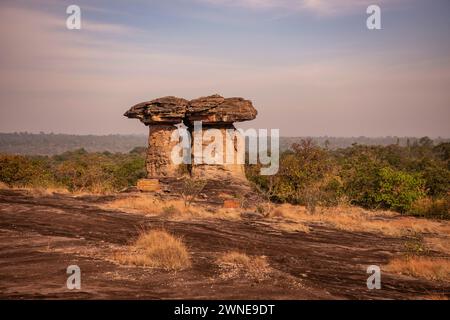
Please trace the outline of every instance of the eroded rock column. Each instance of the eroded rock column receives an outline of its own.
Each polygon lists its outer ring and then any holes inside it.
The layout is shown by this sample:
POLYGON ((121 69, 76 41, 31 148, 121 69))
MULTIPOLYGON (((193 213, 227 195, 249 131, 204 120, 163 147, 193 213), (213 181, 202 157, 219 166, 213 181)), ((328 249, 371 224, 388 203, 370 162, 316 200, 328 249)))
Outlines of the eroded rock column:
POLYGON ((136 118, 149 127, 149 133, 147 155, 146 161, 147 177, 154 179, 179 176, 179 165, 172 162, 171 155, 172 150, 178 141, 171 141, 172 134, 177 129, 176 125, 182 123, 184 118, 188 101, 184 99, 175 97, 169 96, 137 104, 128 110, 124 115, 129 118, 136 118))
POLYGON ((222 180, 223 179, 234 179, 245 180, 245 171, 244 167, 245 153, 245 142, 238 132, 232 124, 203 125, 200 132, 193 132, 192 136, 193 138, 191 175, 198 178, 222 180), (201 148, 196 149, 196 142, 201 148))
POLYGON ((178 175, 178 169, 179 165, 174 164, 171 159, 171 149, 178 143, 171 141, 172 133, 177 129, 175 125, 171 124, 159 124, 157 125, 150 125, 149 129, 148 148, 146 162, 147 176, 148 178, 169 177, 174 177, 178 175))
POLYGON ((190 101, 186 111, 186 121, 192 133, 193 145, 192 149, 193 159, 191 170, 192 176, 200 178, 213 179, 227 179, 246 180, 244 167, 245 143, 244 138, 236 130, 233 124, 235 122, 251 120, 255 118, 257 113, 250 101, 240 98, 227 98, 217 95, 199 98, 190 101), (202 146, 202 152, 196 150, 196 143, 202 146), (196 129, 201 122, 201 135, 196 129))
POLYGON ((242 156, 245 151, 245 144, 242 140, 242 147, 239 151, 239 139, 227 139, 236 135, 233 123, 255 119, 257 113, 251 102, 242 98, 225 98, 219 95, 213 95, 188 101, 184 99, 170 96, 140 103, 129 109, 124 115, 129 118, 137 118, 150 128, 146 165, 148 178, 178 177, 182 175, 179 164, 175 164, 172 159, 172 150, 179 143, 171 140, 172 135, 177 128, 175 125, 182 123, 188 126, 191 133, 192 139, 190 174, 194 177, 205 179, 226 179, 245 180, 244 163, 242 156), (201 129, 195 131, 196 123, 200 123, 201 129), (232 153, 233 157, 226 157, 232 153))

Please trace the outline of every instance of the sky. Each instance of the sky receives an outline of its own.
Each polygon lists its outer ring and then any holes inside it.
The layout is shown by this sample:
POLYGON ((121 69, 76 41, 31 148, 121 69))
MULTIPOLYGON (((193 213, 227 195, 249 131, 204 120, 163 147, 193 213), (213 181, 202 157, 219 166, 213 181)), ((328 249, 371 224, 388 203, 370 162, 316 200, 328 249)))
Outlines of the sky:
POLYGON ((190 99, 217 93, 227 97, 239 96, 251 100, 258 111, 257 119, 239 126, 246 128, 280 129, 281 136, 425 136, 450 138, 450 1, 446 0, 209 0, 122 1, 106 0, 35 1, 1 0, 0 8, 0 132, 46 132, 80 134, 146 134, 148 129, 137 120, 123 117, 123 113, 134 104, 163 96, 172 95, 190 99), (381 30, 368 30, 366 26, 366 7, 376 3, 381 9, 381 30), (66 29, 66 7, 76 3, 81 9, 81 30, 66 29))

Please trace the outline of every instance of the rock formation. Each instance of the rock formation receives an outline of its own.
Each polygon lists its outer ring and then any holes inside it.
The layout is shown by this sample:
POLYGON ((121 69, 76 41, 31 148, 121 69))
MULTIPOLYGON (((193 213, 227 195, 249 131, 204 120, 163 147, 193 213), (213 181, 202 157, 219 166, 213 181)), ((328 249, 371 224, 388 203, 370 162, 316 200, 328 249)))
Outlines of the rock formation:
MULTIPOLYGON (((256 117, 257 112, 250 101, 242 98, 225 98, 219 95, 211 96, 198 98, 190 101, 175 97, 165 97, 146 102, 139 103, 128 110, 124 115, 129 118, 136 118, 149 127, 149 135, 147 157, 146 163, 148 178, 179 177, 181 174, 178 166, 171 161, 171 150, 178 142, 171 142, 172 132, 177 129, 176 125, 184 123, 190 132, 194 132, 194 124, 200 120, 202 125, 201 137, 204 148, 215 139, 209 137, 206 130, 211 128, 218 129, 225 140, 227 128, 235 131, 234 122, 251 120, 256 117)), ((210 179, 222 179, 226 178, 245 179, 244 168, 243 164, 238 164, 236 158, 232 164, 226 162, 227 149, 224 142, 223 147, 211 153, 223 160, 223 164, 199 164, 202 160, 203 153, 195 153, 195 144, 200 141, 200 135, 192 134, 192 164, 189 169, 192 176, 210 179)), ((237 140, 233 139, 232 149, 237 150, 237 140)))
MULTIPOLYGON (((244 166, 238 163, 236 154, 237 150, 237 140, 233 139, 232 153, 235 154, 233 163, 226 163, 227 151, 226 144, 227 130, 231 130, 236 134, 238 134, 232 122, 239 122, 255 119, 257 112, 251 102, 242 98, 224 98, 219 95, 213 95, 211 96, 198 98, 190 101, 187 108, 186 115, 186 121, 189 128, 193 128, 195 121, 202 121, 202 137, 203 149, 211 143, 213 139, 207 137, 206 130, 213 128, 219 130, 223 139, 222 144, 224 148, 217 150, 213 150, 217 157, 222 159, 223 164, 206 164, 204 160, 199 161, 198 157, 203 155, 195 154, 195 145, 193 151, 194 164, 192 165, 191 174, 195 177, 207 177, 217 179, 231 178, 245 180, 245 175, 244 166), (204 164, 195 164, 200 162, 204 164)), ((193 135, 193 145, 198 137, 193 135)), ((245 146, 242 151, 245 151, 245 146)))
POLYGON ((147 154, 146 163, 147 174, 148 178, 173 177, 177 175, 178 170, 178 166, 172 163, 171 158, 171 153, 172 147, 176 145, 176 142, 171 142, 171 136, 173 131, 177 129, 175 125, 181 123, 185 116, 188 101, 184 99, 173 97, 164 97, 150 101, 140 103, 130 108, 124 115, 129 118, 136 118, 145 124, 149 126, 149 133, 147 154))

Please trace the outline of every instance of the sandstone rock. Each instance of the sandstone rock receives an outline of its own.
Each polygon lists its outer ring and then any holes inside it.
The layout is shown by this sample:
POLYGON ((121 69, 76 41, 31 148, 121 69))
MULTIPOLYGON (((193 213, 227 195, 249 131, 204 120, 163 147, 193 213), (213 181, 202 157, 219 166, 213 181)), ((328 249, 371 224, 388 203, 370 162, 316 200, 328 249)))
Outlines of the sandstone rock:
POLYGON ((257 112, 250 101, 242 98, 225 98, 219 95, 211 95, 213 96, 202 97, 189 101, 186 112, 186 119, 189 123, 193 123, 195 121, 203 121, 204 124, 214 124, 223 123, 227 124, 237 122, 252 120, 256 117, 257 112))
MULTIPOLYGON (((191 131, 195 121, 202 121, 202 138, 206 129, 213 128, 219 129, 225 139, 225 133, 227 129, 235 130, 233 122, 252 120, 256 117, 257 112, 250 101, 242 98, 225 98, 219 95, 203 97, 189 101, 185 99, 171 96, 160 98, 138 104, 130 108, 124 115, 129 118, 135 118, 149 126, 149 135, 147 157, 146 161, 147 175, 150 178, 176 177, 181 175, 178 165, 173 164, 171 158, 171 150, 177 143, 171 141, 171 135, 176 128, 175 124, 185 123, 191 131)), ((226 165, 226 147, 221 150, 217 150, 218 158, 223 160, 221 164, 203 164, 194 160, 190 170, 192 176, 204 179, 236 179, 245 182, 244 165, 236 163, 226 165)), ((202 142, 207 145, 211 142, 207 139, 202 142)), ((237 150, 237 144, 231 150, 237 150)))
MULTIPOLYGON (((238 148, 236 139, 232 141, 233 145, 231 152, 234 153, 233 163, 226 163, 227 158, 226 137, 226 130, 235 130, 235 127, 231 124, 227 125, 224 125, 219 128, 214 128, 219 130, 223 139, 222 143, 223 147, 221 150, 212 149, 211 154, 221 160, 223 164, 207 164, 206 160, 204 159, 205 153, 200 155, 194 154, 194 161, 191 170, 191 174, 193 177, 210 179, 229 179, 234 178, 245 182, 246 180, 244 166, 237 161, 237 152, 238 148)), ((210 126, 201 131, 203 147, 206 151, 206 148, 212 141, 206 138, 206 129, 211 128, 210 126)), ((243 152, 245 152, 245 140, 242 138, 243 148, 243 152)), ((236 135, 240 133, 235 131, 236 135)), ((193 138, 197 140, 197 137, 193 138)))
POLYGON ((136 118, 143 122, 146 125, 166 123, 167 124, 177 124, 183 121, 188 103, 188 101, 184 99, 172 96, 168 96, 137 104, 129 109, 124 115, 129 118, 136 118))
POLYGON ((168 124, 160 124, 158 125, 151 125, 149 128, 149 133, 148 146, 146 161, 147 177, 151 178, 166 177, 174 177, 178 175, 179 165, 172 163, 171 154, 172 148, 178 143, 175 141, 171 141, 171 134, 177 129, 174 125, 168 124))
POLYGON ((158 179, 139 179, 137 182, 137 189, 140 191, 148 192, 153 191, 159 191, 161 188, 158 179))

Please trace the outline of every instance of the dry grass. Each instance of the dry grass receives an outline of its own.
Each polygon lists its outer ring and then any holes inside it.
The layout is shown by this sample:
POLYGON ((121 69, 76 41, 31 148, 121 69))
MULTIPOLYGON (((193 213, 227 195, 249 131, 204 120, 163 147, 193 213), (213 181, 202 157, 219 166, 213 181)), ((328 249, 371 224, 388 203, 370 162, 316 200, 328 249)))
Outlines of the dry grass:
POLYGON ((424 242, 427 248, 436 251, 449 255, 450 255, 450 237, 425 237, 424 242))
POLYGON ((71 193, 68 189, 59 187, 45 187, 47 188, 41 187, 32 187, 34 188, 29 187, 25 187, 23 188, 13 188, 16 189, 25 190, 28 194, 34 197, 46 196, 50 196, 56 194, 71 194, 71 193))
POLYGON ((154 268, 158 268, 170 271, 173 270, 180 270, 188 268, 191 265, 189 252, 182 240, 162 230, 152 230, 152 231, 141 234, 132 246, 129 247, 126 253, 116 253, 114 259, 122 264, 129 264, 154 268))
POLYGON ((185 206, 184 201, 182 200, 173 200, 157 198, 151 195, 141 195, 137 196, 117 199, 103 206, 106 209, 117 209, 127 212, 143 214, 147 215, 164 216, 172 220, 189 220, 198 218, 202 219, 206 219, 210 218, 217 219, 236 220, 240 219, 240 212, 232 209, 218 208, 209 208, 205 206, 195 205, 185 206))
POLYGON ((264 279, 268 276, 271 271, 271 269, 267 261, 266 257, 262 256, 249 256, 243 253, 235 251, 231 251, 222 255, 217 261, 218 266, 221 270, 221 277, 226 279, 238 277, 242 276, 250 278, 255 280, 260 281, 264 279))
POLYGON ((63 187, 54 186, 50 187, 37 187, 23 186, 21 187, 17 186, 13 186, 11 187, 6 184, 5 183, 0 181, 0 189, 22 190, 26 192, 30 195, 33 196, 39 196, 52 195, 56 193, 64 194, 68 194, 70 193, 68 189, 63 187))
POLYGON ((312 230, 308 226, 302 223, 296 222, 275 222, 270 225, 274 228, 274 229, 286 232, 299 232, 308 233, 312 230))
POLYGON ((125 210, 126 211, 147 214, 157 214, 161 208, 158 203, 156 199, 152 197, 142 196, 138 196, 134 197, 130 197, 122 198, 114 200, 106 205, 105 208, 125 210))
POLYGON ((450 282, 450 260, 443 258, 435 258, 423 256, 411 256, 413 257, 396 258, 392 259, 384 269, 385 271, 429 280, 434 281, 441 281, 450 282))
POLYGON ((423 219, 419 219, 412 217, 400 217, 395 213, 387 211, 371 211, 356 207, 348 206, 342 206, 327 208, 319 208, 318 213, 314 214, 309 214, 305 207, 285 204, 279 206, 268 215, 274 220, 285 219, 292 221, 300 222, 319 223, 331 226, 337 229, 353 232, 370 232, 379 233, 390 236, 400 236, 411 235, 419 233, 442 234, 446 234, 450 235, 450 222, 446 221, 434 221, 423 219))
MULTIPOLYGON (((373 211, 351 206, 340 206, 328 208, 318 208, 316 214, 310 214, 305 207, 286 204, 272 206, 267 217, 275 229, 288 232, 309 232, 311 224, 317 223, 327 225, 337 229, 353 232, 372 232, 395 237, 408 236, 418 234, 429 234, 450 235, 450 221, 436 221, 411 217, 403 217, 396 213, 388 211, 373 211)), ((126 212, 139 213, 147 215, 161 215, 173 220, 212 219, 237 220, 241 219, 240 210, 208 207, 196 204, 186 207, 182 200, 167 200, 148 195, 140 195, 115 200, 103 207, 109 209, 118 209, 126 212)))

